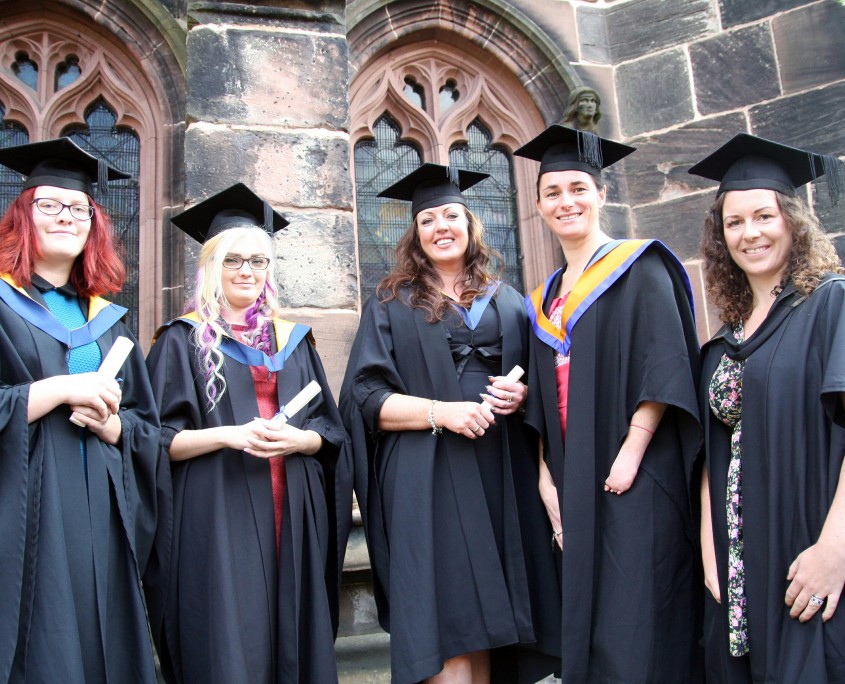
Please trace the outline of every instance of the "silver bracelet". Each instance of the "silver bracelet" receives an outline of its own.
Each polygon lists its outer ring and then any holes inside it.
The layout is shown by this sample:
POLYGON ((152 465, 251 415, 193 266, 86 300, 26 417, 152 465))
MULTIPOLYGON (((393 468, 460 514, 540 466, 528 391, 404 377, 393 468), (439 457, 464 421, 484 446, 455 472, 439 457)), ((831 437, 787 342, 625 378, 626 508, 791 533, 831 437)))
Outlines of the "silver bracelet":
POLYGON ((438 401, 432 399, 428 411, 428 421, 432 429, 431 434, 436 435, 442 434, 442 427, 438 427, 435 422, 434 417, 434 409, 435 405, 438 401))

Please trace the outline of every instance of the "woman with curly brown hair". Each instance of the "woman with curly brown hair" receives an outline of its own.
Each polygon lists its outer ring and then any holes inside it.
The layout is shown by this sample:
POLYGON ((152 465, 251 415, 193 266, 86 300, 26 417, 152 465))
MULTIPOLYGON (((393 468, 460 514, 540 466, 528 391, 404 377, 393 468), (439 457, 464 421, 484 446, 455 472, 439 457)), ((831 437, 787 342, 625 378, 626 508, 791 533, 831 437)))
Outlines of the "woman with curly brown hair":
POLYGON ((533 682, 556 669, 558 659, 541 654, 556 652, 557 639, 537 645, 535 633, 549 633, 536 625, 546 617, 554 626, 557 582, 547 534, 551 531, 536 491, 536 448, 528 445, 517 410, 527 397, 524 383, 503 376, 516 365, 526 365, 527 322, 520 295, 491 274, 496 254, 484 243, 481 223, 467 208, 461 191, 483 180, 487 175, 427 163, 380 194, 412 204, 413 223, 397 245, 397 266, 365 305, 341 392, 340 408, 354 445, 357 493, 367 535, 380 621, 391 636, 392 682, 533 682), (516 649, 518 644, 531 644, 532 649, 516 649))
POLYGON ((702 245, 708 294, 721 311, 724 326, 705 347, 700 395, 706 431, 706 465, 703 473, 701 538, 707 599, 705 622, 708 682, 845 682, 845 620, 833 617, 845 584, 845 313, 845 276, 832 244, 795 189, 826 173, 832 197, 842 190, 843 169, 837 160, 740 133, 689 172, 722 182, 705 223, 702 245))

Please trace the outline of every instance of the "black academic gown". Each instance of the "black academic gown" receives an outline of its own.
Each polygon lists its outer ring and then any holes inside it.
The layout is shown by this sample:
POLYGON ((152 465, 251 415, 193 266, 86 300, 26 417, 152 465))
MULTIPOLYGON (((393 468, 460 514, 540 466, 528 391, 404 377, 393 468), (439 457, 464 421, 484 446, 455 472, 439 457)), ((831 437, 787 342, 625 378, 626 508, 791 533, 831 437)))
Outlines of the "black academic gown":
MULTIPOLYGON (((696 394, 699 354, 692 311, 674 260, 655 242, 585 313, 572 329, 567 434, 563 444, 558 409, 553 349, 531 335, 531 366, 526 421, 544 435, 545 458, 557 488, 563 527, 562 580, 562 680, 564 684, 645 683, 677 684, 697 680, 696 642, 700 630, 696 619, 700 589, 690 491, 693 467, 701 440, 696 394), (667 403, 666 412, 646 451, 633 487, 621 496, 604 492, 604 485, 638 404, 647 401, 667 403)), ((547 315, 560 283, 557 276, 542 307, 547 315)))
MULTIPOLYGON (((14 312, 0 300, 0 535, 2 546, 0 562, 0 681, 39 683, 155 682, 155 670, 140 579, 148 560, 156 524, 156 451, 159 438, 158 419, 142 355, 137 345, 120 371, 123 381, 120 415, 122 434, 118 446, 108 445, 86 430, 87 478, 82 466, 79 429, 69 421, 70 408, 64 404, 29 425, 27 420, 30 383, 53 376, 69 374, 65 346, 14 312)), ((96 340, 104 358, 118 336, 134 337, 120 321, 96 340)), ((30 287, 31 298, 43 304, 39 291, 30 287)))
POLYGON ((839 396, 845 388, 845 280, 837 279, 822 284, 807 298, 801 298, 791 285, 780 294, 762 325, 748 340, 738 345, 725 327, 705 347, 700 395, 705 419, 706 453, 721 602, 719 606, 707 591, 705 628, 708 682, 796 683, 828 684, 845 682, 845 618, 842 601, 833 619, 823 624, 820 614, 804 624, 790 618, 784 600, 789 566, 800 553, 817 541, 835 493, 845 452, 845 420, 839 396), (728 655, 726 583, 727 567, 726 481, 730 452, 730 430, 710 412, 707 394, 710 381, 723 354, 745 361, 742 389, 742 490, 744 553, 750 653, 745 665, 728 655))
MULTIPOLYGON (((463 400, 444 324, 427 322, 423 311, 406 306, 407 292, 384 304, 372 297, 365 305, 341 392, 340 407, 353 443, 356 491, 367 537, 380 623, 391 635, 392 682, 413 683, 440 672, 446 659, 482 648, 533 642, 533 650, 514 649, 506 665, 496 666, 498 651, 492 653, 494 681, 533 682, 557 668, 557 641, 559 587, 549 542, 551 530, 536 489, 538 475, 536 445, 527 440, 519 416, 496 417, 502 429, 506 476, 504 511, 506 535, 504 566, 497 551, 473 442, 447 430, 436 436, 429 430, 382 432, 376 427, 381 404, 390 393, 433 398, 443 402, 463 400), (468 567, 464 605, 444 605, 438 601, 437 553, 445 547, 451 550, 456 566, 465 561, 468 567), (482 615, 475 634, 457 633, 450 626, 450 615, 471 610, 482 615), (445 460, 448 466, 449 491, 434 492, 436 462, 445 460), (457 518, 444 519, 444 508, 437 511, 434 502, 445 497, 457 518), (546 637, 537 644, 535 632, 546 637), (478 597, 476 587, 486 595, 478 597)), ((497 306, 503 333, 503 372, 526 362, 527 322, 518 293, 503 285, 489 306, 497 306)))
MULTIPOLYGON (((335 473, 339 454, 345 447, 345 433, 310 334, 294 350, 278 373, 278 398, 281 407, 313 379, 321 385, 322 392, 289 421, 292 426, 317 432, 323 439, 322 449, 313 456, 291 455, 285 458, 286 479, 279 557, 276 552, 274 512, 269 461, 227 448, 181 462, 171 462, 174 496, 171 526, 157 537, 156 546, 161 558, 160 575, 147 582, 151 624, 167 681, 180 683, 249 682, 256 684, 336 682, 337 678, 334 649, 337 615, 337 588, 351 509, 351 481, 346 494, 336 495, 336 488, 345 489, 335 473)), ((228 387, 219 404, 209 412, 206 407, 203 375, 199 368, 191 325, 178 319, 163 329, 146 360, 162 420, 161 459, 167 459, 170 442, 179 431, 248 423, 259 413, 250 368, 224 356, 223 372, 228 387)))

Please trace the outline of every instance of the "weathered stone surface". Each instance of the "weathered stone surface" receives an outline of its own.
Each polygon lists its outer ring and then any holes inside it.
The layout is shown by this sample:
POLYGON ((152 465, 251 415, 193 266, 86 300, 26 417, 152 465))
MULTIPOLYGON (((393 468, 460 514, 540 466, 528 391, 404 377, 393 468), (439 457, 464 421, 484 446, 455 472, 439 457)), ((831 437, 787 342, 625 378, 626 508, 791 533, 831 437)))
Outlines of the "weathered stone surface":
POLYGON ((783 88, 786 93, 796 92, 842 79, 845 74, 845 50, 842 45, 845 34, 845 6, 831 1, 816 4, 776 17, 771 21, 783 88))
POLYGON ((845 236, 839 236, 834 239, 834 244, 840 259, 845 264, 845 236))
POLYGON ((571 62, 580 62, 580 48, 576 31, 575 9, 572 3, 565 0, 522 0, 517 7, 515 2, 512 8, 512 14, 521 13, 535 23, 563 53, 567 60, 571 62))
POLYGON ((630 208, 624 205, 607 204, 603 207, 600 221, 602 227, 608 235, 614 238, 628 238, 632 237, 632 220, 630 208))
POLYGON ((624 64, 617 69, 616 81, 621 130, 625 136, 633 136, 648 131, 657 130, 692 119, 694 115, 691 94, 687 60, 683 50, 678 49, 624 64))
MULTIPOLYGON (((356 310, 342 311, 321 311, 310 308, 299 308, 282 311, 282 317, 311 326, 316 343, 316 348, 323 364, 334 398, 338 399, 343 378, 352 343, 359 324, 359 318, 356 310)), ((318 274, 313 277, 324 277, 318 274)))
POLYGON ((236 182, 243 182, 268 201, 277 206, 322 207, 352 210, 352 183, 348 168, 349 156, 348 140, 340 136, 313 137, 263 130, 255 131, 203 125, 191 125, 185 134, 187 183, 186 187, 187 197, 192 201, 212 194, 236 182))
POLYGON ((716 31, 716 22, 713 4, 708 0, 634 0, 619 5, 606 8, 584 6, 578 8, 577 15, 579 34, 582 44, 582 56, 586 61, 617 64, 624 61, 648 55, 660 50, 708 35, 716 31))
POLYGON ((719 0, 722 25, 726 28, 750 22, 786 10, 807 4, 809 0, 719 0))
POLYGON ((617 108, 613 69, 607 66, 587 65, 577 65, 576 70, 581 79, 580 85, 591 87, 599 93, 601 100, 600 110, 603 115, 598 124, 600 135, 614 139, 619 139, 621 135, 618 118, 616 114, 617 108))
POLYGON ((691 123, 686 126, 660 134, 638 137, 627 142, 638 149, 624 160, 629 200, 634 205, 674 199, 693 191, 716 186, 714 182, 689 174, 687 170, 737 133, 746 131, 746 122, 742 113, 738 112, 691 123))
POLYGON ((357 303, 357 288, 354 233, 351 213, 341 214, 334 212, 289 212, 286 216, 290 221, 288 228, 276 236, 276 255, 278 259, 277 281, 280 302, 284 307, 355 308, 357 303))
POLYGON ((754 134, 788 144, 820 152, 842 154, 845 150, 845 126, 840 115, 845 109, 845 81, 822 89, 783 98, 754 107, 750 111, 750 118, 754 134))
POLYGON ((826 177, 822 177, 815 182, 813 205, 813 210, 827 233, 836 233, 845 232, 845 196, 840 197, 838 202, 835 206, 830 197, 826 177))
POLYGON ((636 237, 660 239, 682 260, 693 259, 698 255, 701 233, 706 213, 713 201, 713 194, 705 193, 680 198, 676 200, 634 208, 633 212, 636 228, 636 237))
POLYGON ((734 109, 780 96, 774 48, 768 24, 760 24, 719 35, 710 39, 692 44, 689 49, 693 72, 695 93, 698 109, 703 115, 734 109))
POLYGON ((188 11, 192 19, 199 23, 217 23, 272 26, 276 28, 305 28, 306 30, 328 32, 343 32, 344 14, 344 0, 288 0, 284 3, 272 2, 231 2, 227 0, 188 0, 188 11))
POLYGON ((348 57, 345 37, 299 32, 274 32, 250 30, 217 30, 203 26, 191 31, 188 37, 188 80, 190 87, 188 102, 188 117, 195 120, 243 124, 256 123, 294 127, 326 127, 341 129, 348 127, 348 57))
POLYGON ((707 301, 703 275, 703 262, 699 260, 688 260, 683 263, 689 279, 693 296, 696 328, 699 342, 702 344, 711 338, 721 326, 716 308, 707 301))

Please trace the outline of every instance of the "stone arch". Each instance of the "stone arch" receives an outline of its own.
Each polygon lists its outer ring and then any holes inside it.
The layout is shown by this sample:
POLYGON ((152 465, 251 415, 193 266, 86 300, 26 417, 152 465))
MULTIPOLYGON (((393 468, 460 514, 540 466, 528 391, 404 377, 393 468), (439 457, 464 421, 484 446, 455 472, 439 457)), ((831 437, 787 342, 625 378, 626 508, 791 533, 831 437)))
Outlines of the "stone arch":
POLYGON ((140 139, 139 260, 139 338, 146 347, 157 325, 182 305, 166 298, 168 286, 181 279, 181 243, 171 237, 168 222, 170 206, 181 206, 183 194, 182 145, 185 106, 184 49, 174 49, 180 31, 184 47, 184 32, 160 10, 157 15, 146 3, 109 0, 36 0, 4 9, 4 32, 7 38, 0 47, 0 98, 5 108, 4 119, 26 127, 31 142, 55 137, 73 124, 85 124, 86 110, 100 98, 116 113, 118 126, 132 128, 140 139), (21 83, 8 67, 20 45, 38 55, 40 65, 38 87, 35 91, 21 83), (55 70, 70 54, 77 58, 83 75, 71 84, 56 90, 53 86, 55 70))
MULTIPOLYGON (((545 118, 518 74, 511 71, 497 57, 457 30, 445 37, 446 27, 440 24, 438 38, 426 30, 416 33, 404 32, 394 24, 392 28, 400 33, 399 44, 385 43, 389 48, 363 62, 353 38, 355 29, 350 33, 350 54, 360 67, 350 86, 351 141, 353 146, 360 140, 372 137, 372 125, 386 111, 401 126, 401 139, 415 142, 422 149, 424 161, 448 164, 451 146, 467 142, 467 129, 477 118, 491 131, 493 144, 501 146, 511 153, 529 137, 545 127, 545 118), (425 108, 418 107, 405 96, 402 89, 408 75, 423 85, 426 96, 425 108), (454 82, 461 97, 446 111, 440 111, 439 88, 448 81, 454 82)), ((558 248, 539 218, 534 205, 536 170, 528 164, 514 163, 514 172, 524 283, 531 288, 557 265, 558 248)), ((566 106, 566 91, 559 97, 561 106, 566 106)), ((377 42, 370 36, 370 46, 377 42)))

